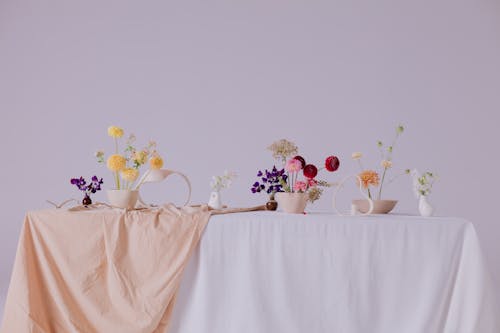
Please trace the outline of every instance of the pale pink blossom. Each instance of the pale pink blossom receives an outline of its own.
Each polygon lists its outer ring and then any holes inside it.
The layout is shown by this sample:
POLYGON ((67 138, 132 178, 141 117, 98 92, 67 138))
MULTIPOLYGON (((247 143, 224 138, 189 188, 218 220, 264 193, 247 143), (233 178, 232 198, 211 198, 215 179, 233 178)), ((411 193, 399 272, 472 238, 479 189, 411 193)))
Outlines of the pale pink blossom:
POLYGON ((307 189, 307 184, 303 181, 297 181, 294 186, 294 191, 301 192, 305 192, 307 189))
POLYGON ((302 168, 302 162, 296 159, 291 159, 289 160, 288 160, 285 167, 288 172, 294 173, 300 171, 302 168))

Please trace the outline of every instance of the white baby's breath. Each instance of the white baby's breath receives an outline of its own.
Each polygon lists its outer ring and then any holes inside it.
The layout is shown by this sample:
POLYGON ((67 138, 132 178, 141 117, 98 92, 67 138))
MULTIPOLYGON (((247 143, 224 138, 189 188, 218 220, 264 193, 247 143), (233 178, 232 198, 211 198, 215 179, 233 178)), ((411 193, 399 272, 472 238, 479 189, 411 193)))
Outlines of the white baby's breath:
POLYGON ((236 173, 225 170, 222 176, 212 176, 212 178, 210 184, 212 190, 217 191, 228 188, 232 185, 233 180, 237 177, 236 173))

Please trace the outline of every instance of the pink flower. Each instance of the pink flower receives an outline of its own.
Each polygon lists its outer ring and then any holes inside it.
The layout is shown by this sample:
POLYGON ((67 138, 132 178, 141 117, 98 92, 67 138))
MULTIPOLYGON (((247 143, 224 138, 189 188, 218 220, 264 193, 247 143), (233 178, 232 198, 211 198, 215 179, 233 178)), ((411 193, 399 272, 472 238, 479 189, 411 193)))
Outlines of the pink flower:
POLYGON ((307 184, 303 181, 297 181, 294 186, 294 191, 301 192, 305 192, 307 189, 307 184))
POLYGON ((285 167, 287 171, 292 173, 300 171, 302 168, 302 162, 296 159, 291 159, 289 160, 288 160, 285 167))
POLYGON ((317 186, 317 181, 314 179, 307 179, 308 183, 308 186, 311 187, 317 186))

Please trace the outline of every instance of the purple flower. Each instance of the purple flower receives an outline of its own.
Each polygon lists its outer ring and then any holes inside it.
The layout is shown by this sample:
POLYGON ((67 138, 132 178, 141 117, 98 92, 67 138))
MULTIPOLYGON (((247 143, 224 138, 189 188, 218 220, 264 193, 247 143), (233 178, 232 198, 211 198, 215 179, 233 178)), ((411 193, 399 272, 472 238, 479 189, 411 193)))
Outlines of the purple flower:
POLYGON ((72 178, 70 181, 71 184, 77 186, 79 190, 86 192, 86 194, 91 193, 95 193, 100 190, 101 190, 101 184, 103 184, 103 178, 100 179, 96 176, 94 176, 90 179, 92 180, 88 185, 86 181, 83 177, 77 178, 72 178))
POLYGON ((260 177, 260 181, 263 183, 255 182, 252 187, 251 190, 252 193, 258 193, 264 191, 270 194, 277 192, 282 192, 283 190, 281 183, 282 180, 286 182, 287 176, 284 169, 280 170, 277 169, 275 165, 271 170, 265 169, 264 172, 259 170, 256 177, 260 177))

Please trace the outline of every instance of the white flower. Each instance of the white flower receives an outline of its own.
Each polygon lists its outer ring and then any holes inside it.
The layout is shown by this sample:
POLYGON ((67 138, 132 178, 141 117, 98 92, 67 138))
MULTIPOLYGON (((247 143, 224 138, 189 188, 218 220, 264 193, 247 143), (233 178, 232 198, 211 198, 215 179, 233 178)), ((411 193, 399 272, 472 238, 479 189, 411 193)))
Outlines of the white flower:
POLYGON ((425 172, 423 175, 419 173, 417 169, 413 169, 410 174, 412 175, 413 191, 417 199, 421 196, 426 196, 430 194, 432 189, 433 184, 437 178, 433 173, 429 172, 425 172))
POLYGON ((353 160, 358 160, 362 157, 362 153, 360 152, 353 152, 351 156, 353 160))
POLYGON ((235 172, 230 172, 226 170, 223 174, 222 176, 212 176, 212 179, 210 183, 211 188, 215 191, 219 191, 226 188, 229 188, 232 184, 233 179, 237 176, 235 172))
POLYGON ((105 154, 103 150, 99 150, 95 152, 94 155, 97 159, 98 163, 103 163, 104 161, 104 154, 105 154))
POLYGON ((387 160, 383 160, 381 161, 381 165, 384 169, 388 169, 391 168, 393 163, 391 162, 393 161, 387 160))
POLYGON ((128 144, 126 145, 130 145, 133 144, 136 140, 136 136, 134 134, 130 134, 126 142, 128 144))

